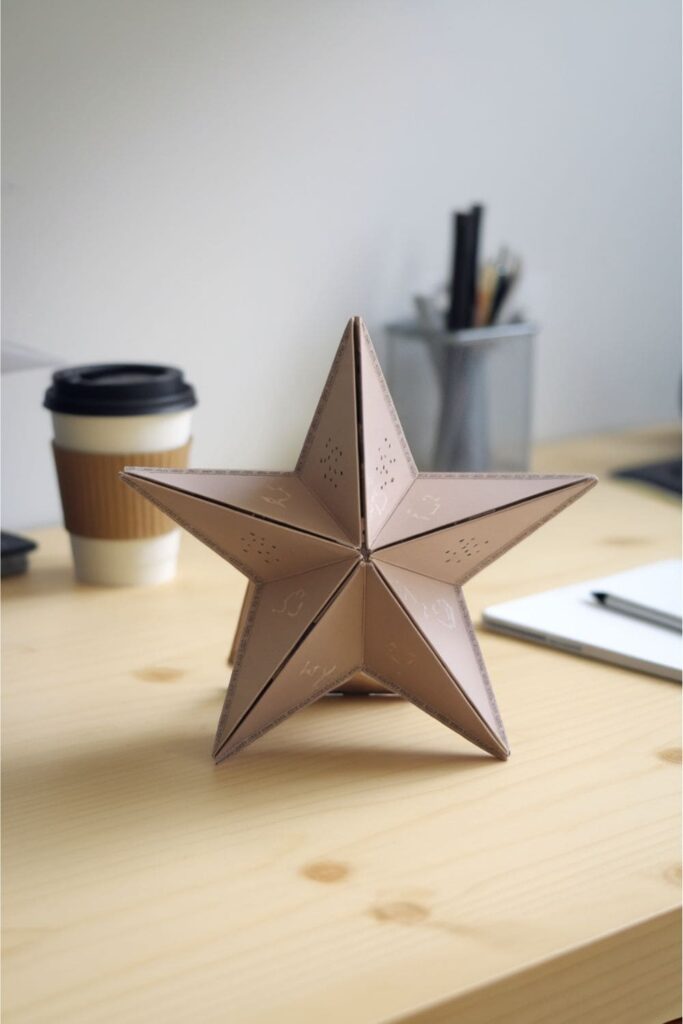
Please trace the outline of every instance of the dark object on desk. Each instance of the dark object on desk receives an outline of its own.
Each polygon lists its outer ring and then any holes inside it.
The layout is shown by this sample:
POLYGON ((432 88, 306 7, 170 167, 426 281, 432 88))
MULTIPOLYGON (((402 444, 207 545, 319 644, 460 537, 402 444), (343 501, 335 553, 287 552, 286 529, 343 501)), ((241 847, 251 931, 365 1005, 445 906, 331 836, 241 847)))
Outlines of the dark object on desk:
POLYGON ((676 614, 660 608, 652 607, 645 603, 627 599, 619 595, 613 595, 605 591, 593 591, 591 596, 605 608, 670 629, 681 632, 682 622, 680 614, 676 614))
MULTIPOLYGON (((495 442, 490 435, 490 412, 494 405, 500 405, 502 417, 515 417, 516 402, 496 384, 498 394, 494 400, 489 393, 492 375, 488 351, 499 339, 490 335, 497 321, 503 319, 510 295, 520 277, 521 261, 506 247, 501 248, 496 261, 488 260, 479 268, 484 210, 482 204, 474 204, 467 210, 453 213, 452 257, 448 293, 448 306, 444 307, 442 288, 431 299, 425 295, 416 297, 419 327, 430 346, 442 395, 437 432, 438 441, 433 459, 433 468, 439 471, 471 471, 522 469, 515 455, 510 456, 510 445, 497 466, 492 465, 491 449, 495 442), (484 332, 478 336, 475 327, 484 332)), ((526 409, 531 380, 526 382, 522 404, 526 409)), ((523 359, 523 368, 527 371, 527 361, 523 359)), ((523 409, 520 417, 528 418, 523 409)), ((509 331, 505 324, 503 336, 509 331)))
POLYGON ((24 537, 1 531, 1 578, 24 574, 27 570, 28 566, 28 553, 36 549, 36 543, 24 537))
MULTIPOLYGON (((454 216, 454 247, 449 309, 446 319, 446 329, 450 332, 470 328, 474 322, 477 304, 479 236, 483 212, 482 205, 473 205, 468 213, 457 212, 454 216)), ((467 389, 476 409, 485 405, 484 384, 477 360, 468 359, 468 354, 457 348, 450 346, 444 349, 441 371, 446 391, 467 389)), ((457 398, 454 404, 443 402, 441 410, 439 436, 447 438, 444 450, 449 453, 458 442, 454 438, 460 430, 463 405, 457 398)), ((446 456, 439 452, 437 456, 438 469, 446 456)), ((487 439, 482 435, 484 447, 487 439)))
POLYGON ((615 472, 614 477, 621 479, 630 479, 654 485, 670 493, 682 494, 682 469, 680 459, 673 459, 637 467, 626 468, 615 472))
POLYGON ((607 608, 611 611, 617 611, 625 615, 630 615, 634 618, 640 618, 645 623, 652 623, 656 626, 662 626, 666 629, 681 633, 681 616, 659 608, 652 608, 637 601, 629 601, 615 594, 611 594, 603 590, 594 590, 591 595, 603 608, 607 608))
POLYGON ((471 249, 468 267, 468 321, 467 326, 472 327, 475 321, 479 276, 479 256, 484 208, 481 204, 474 204, 471 208, 469 214, 471 225, 471 249))
POLYGON ((503 249, 495 266, 496 282, 490 308, 489 321, 492 325, 496 323, 503 307, 519 276, 519 260, 511 257, 507 249, 503 249))
POLYGON ((444 328, 450 333, 476 326, 481 327, 493 325, 499 321, 510 296, 520 278, 521 260, 505 246, 501 248, 496 259, 487 261, 480 267, 480 257, 484 207, 480 204, 473 204, 467 212, 453 213, 452 260, 448 291, 449 299, 447 309, 443 310, 444 328))
POLYGON ((450 293, 450 303, 447 316, 447 329, 453 331, 470 326, 472 314, 472 263, 477 247, 475 233, 478 222, 471 213, 457 212, 454 216, 454 232, 453 243, 454 249, 450 293))

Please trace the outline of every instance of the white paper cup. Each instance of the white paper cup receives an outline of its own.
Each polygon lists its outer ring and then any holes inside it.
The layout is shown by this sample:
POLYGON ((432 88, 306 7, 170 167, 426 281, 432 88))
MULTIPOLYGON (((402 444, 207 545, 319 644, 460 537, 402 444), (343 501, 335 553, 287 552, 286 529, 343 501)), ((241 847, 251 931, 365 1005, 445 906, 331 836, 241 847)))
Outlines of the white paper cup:
POLYGON ((191 435, 192 408, 196 402, 192 388, 184 382, 180 371, 165 367, 107 365, 98 367, 79 367, 56 373, 44 403, 52 412, 55 458, 66 527, 69 531, 76 575, 81 582, 99 585, 128 586, 156 584, 172 579, 176 571, 180 532, 169 519, 124 485, 118 474, 126 464, 186 467, 191 435))

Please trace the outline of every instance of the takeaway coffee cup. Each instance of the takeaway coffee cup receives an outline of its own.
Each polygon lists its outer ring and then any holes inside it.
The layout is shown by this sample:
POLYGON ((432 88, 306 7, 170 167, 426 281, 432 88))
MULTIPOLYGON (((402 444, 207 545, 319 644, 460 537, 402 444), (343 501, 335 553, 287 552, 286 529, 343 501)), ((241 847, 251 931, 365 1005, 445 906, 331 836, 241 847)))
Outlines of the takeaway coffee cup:
POLYGON ((187 465, 190 444, 192 410, 196 403, 194 391, 177 368, 159 365, 137 364, 106 364, 68 368, 55 372, 43 403, 52 415, 54 436, 53 447, 65 524, 69 531, 77 579, 86 583, 104 585, 144 585, 165 582, 175 575, 180 533, 166 516, 124 484, 118 475, 125 465, 183 468, 187 465))

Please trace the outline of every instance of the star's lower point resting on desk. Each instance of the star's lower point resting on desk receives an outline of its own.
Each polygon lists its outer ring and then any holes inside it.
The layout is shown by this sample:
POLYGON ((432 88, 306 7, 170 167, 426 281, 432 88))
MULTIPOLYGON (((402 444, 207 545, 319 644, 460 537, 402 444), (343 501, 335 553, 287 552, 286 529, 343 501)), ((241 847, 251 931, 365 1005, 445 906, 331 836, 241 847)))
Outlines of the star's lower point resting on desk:
POLYGON ((418 473, 363 320, 354 316, 347 325, 296 466, 293 472, 186 470, 126 467, 125 481, 248 577, 255 587, 216 735, 214 758, 218 763, 241 749, 299 709, 361 674, 408 700, 495 757, 504 759, 510 754, 506 735, 461 589, 468 580, 587 491, 597 480, 589 475, 418 473))

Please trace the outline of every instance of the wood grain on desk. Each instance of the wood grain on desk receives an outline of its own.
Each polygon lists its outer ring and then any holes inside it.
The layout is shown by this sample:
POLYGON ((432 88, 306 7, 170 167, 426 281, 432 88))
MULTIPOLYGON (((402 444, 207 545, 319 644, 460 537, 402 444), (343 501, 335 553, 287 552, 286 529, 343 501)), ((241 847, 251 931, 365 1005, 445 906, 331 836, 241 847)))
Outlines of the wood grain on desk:
MULTIPOLYGON (((479 635, 513 749, 508 764, 488 758, 412 706, 393 698, 329 698, 298 714, 226 765, 215 769, 209 753, 226 681, 225 659, 245 584, 237 573, 201 545, 185 537, 178 581, 158 589, 100 590, 73 584, 65 533, 55 529, 35 533, 40 545, 28 577, 4 584, 4 1020, 9 1024, 126 1022, 361 1022, 397 1021, 528 1024, 659 1024, 679 1014, 679 862, 680 686, 481 631, 479 635)), ((465 589, 475 618, 486 604, 678 554, 680 522, 678 501, 640 486, 605 479, 590 495, 474 579, 465 589)), ((538 454, 537 470, 606 472, 608 466, 666 456, 679 442, 671 432, 651 433, 548 445, 538 454)))

